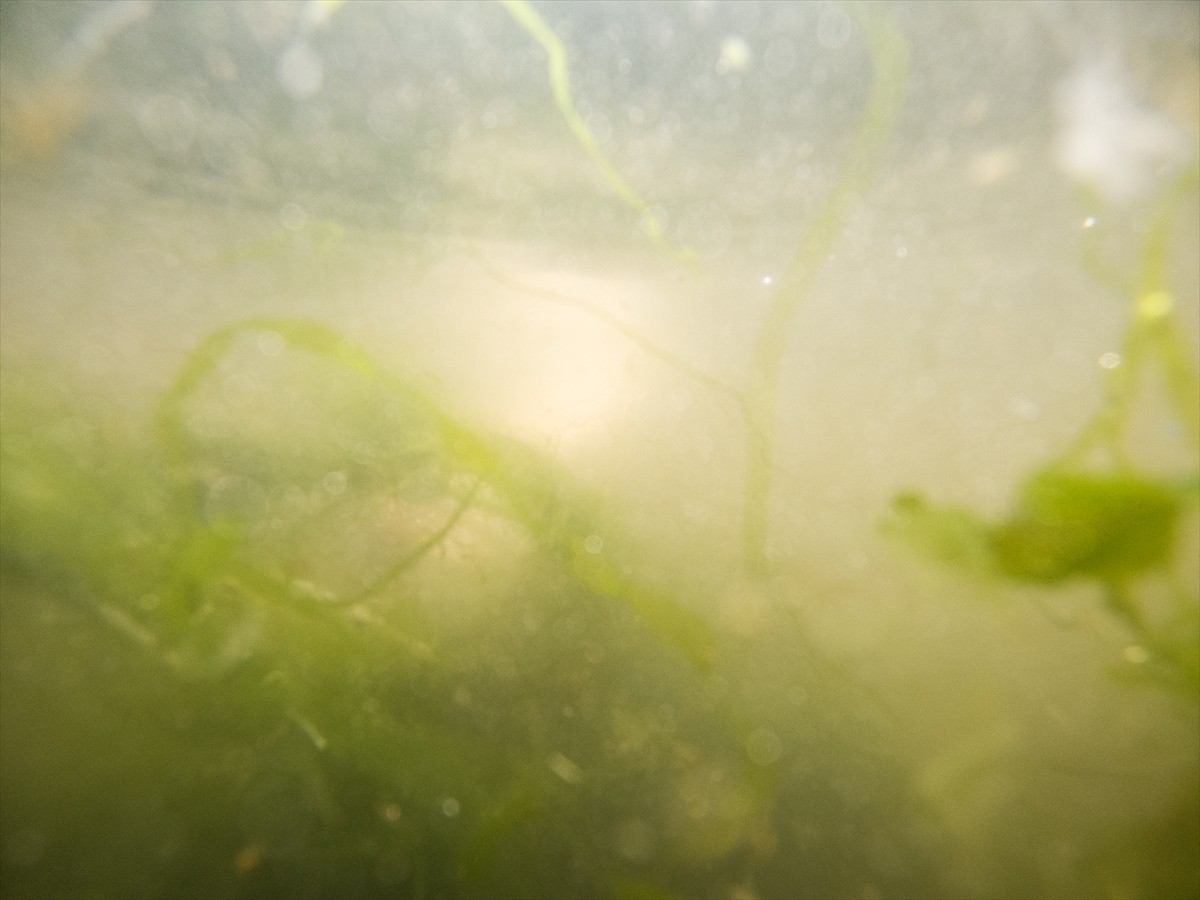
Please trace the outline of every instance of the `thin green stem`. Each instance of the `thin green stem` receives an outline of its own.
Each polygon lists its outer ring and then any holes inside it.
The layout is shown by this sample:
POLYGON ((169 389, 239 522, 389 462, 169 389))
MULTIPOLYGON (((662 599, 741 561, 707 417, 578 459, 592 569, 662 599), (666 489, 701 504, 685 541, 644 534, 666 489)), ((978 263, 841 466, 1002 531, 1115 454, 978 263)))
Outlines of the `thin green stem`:
POLYGON ((625 204, 638 213, 645 233, 656 244, 686 262, 693 264, 697 263, 697 255, 691 247, 672 247, 666 239, 663 226, 658 216, 650 206, 629 184, 604 154, 591 130, 575 108, 571 96, 567 53, 557 35, 526 0, 499 0, 500 4, 521 27, 534 38, 546 53, 548 74, 555 102, 573 136, 598 169, 607 184, 625 204))
POLYGON ((841 232, 849 216, 870 183, 904 101, 908 74, 908 52, 904 37, 887 16, 885 8, 873 3, 854 3, 850 6, 866 39, 874 68, 874 85, 847 163, 832 191, 808 229, 780 283, 776 296, 763 321, 754 349, 749 390, 749 428, 746 464, 743 522, 743 554, 748 572, 760 575, 766 571, 771 475, 774 459, 780 374, 798 314, 809 294, 813 280, 841 232))

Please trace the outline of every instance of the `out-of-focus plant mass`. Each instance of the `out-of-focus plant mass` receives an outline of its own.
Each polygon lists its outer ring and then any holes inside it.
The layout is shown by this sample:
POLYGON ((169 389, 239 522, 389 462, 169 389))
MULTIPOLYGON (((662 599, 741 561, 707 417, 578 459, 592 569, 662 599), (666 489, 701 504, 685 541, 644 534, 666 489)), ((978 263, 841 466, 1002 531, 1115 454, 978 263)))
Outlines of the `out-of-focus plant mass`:
POLYGON ((37 2, 10 1, 0 11, 0 891, 11 897, 1151 897, 1200 896, 1200 9, 1164 4, 679 3, 37 2))

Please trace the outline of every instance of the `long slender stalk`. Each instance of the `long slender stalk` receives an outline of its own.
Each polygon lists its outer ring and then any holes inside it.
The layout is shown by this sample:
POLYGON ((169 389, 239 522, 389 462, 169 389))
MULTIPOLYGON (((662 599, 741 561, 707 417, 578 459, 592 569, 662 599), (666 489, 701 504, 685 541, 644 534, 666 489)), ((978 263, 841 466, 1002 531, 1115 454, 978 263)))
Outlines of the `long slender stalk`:
POLYGON ((1063 455, 1063 464, 1077 463, 1098 447, 1109 454, 1118 465, 1130 466, 1123 440, 1146 368, 1155 365, 1161 370, 1166 396, 1191 448, 1200 450, 1200 377, 1176 312, 1176 302, 1168 284, 1166 264, 1171 229, 1180 204, 1195 192, 1200 179, 1200 169, 1193 166, 1180 175, 1167 191, 1143 239, 1136 283, 1127 289, 1130 317, 1117 364, 1105 372, 1104 402, 1063 455))
POLYGON ((769 532, 769 507, 781 366, 791 339, 794 324, 815 277, 851 213, 871 181, 886 142, 891 135, 907 90, 908 54, 905 39, 888 17, 885 9, 874 3, 853 3, 850 7, 867 41, 874 70, 874 85, 847 164, 825 203, 809 227, 779 285, 778 292, 760 328, 754 350, 749 388, 749 417, 743 515, 743 555, 748 573, 762 575, 768 566, 766 548, 769 532))

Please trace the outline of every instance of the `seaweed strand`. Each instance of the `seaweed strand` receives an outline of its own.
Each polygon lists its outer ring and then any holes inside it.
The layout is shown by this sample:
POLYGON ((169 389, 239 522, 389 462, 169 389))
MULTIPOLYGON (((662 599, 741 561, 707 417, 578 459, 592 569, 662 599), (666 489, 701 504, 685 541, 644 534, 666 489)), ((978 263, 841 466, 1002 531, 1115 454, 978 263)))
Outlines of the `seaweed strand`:
POLYGON ((848 161, 832 191, 808 229, 784 275, 774 300, 760 328, 754 349, 749 392, 750 427, 748 432, 743 519, 743 552, 747 571, 755 575, 765 574, 767 567, 766 547, 769 533, 769 504, 780 378, 783 360, 792 336, 793 326, 820 267, 871 180, 905 98, 908 73, 908 51, 904 37, 877 4, 855 3, 850 6, 867 42, 874 70, 874 84, 848 161))
MULTIPOLYGON (((540 543, 564 556, 576 581, 595 594, 619 600, 652 632, 684 655, 696 668, 706 669, 714 659, 715 635, 708 622, 668 593, 645 586, 626 576, 611 560, 594 549, 599 524, 588 517, 583 493, 549 462, 521 444, 480 434, 444 413, 439 406, 400 377, 387 372, 363 348, 332 327, 311 320, 281 317, 254 317, 219 328, 193 349, 170 388, 162 395, 155 418, 157 437, 178 484, 188 498, 195 496, 189 441, 184 418, 185 403, 215 368, 240 334, 259 331, 274 333, 295 349, 301 349, 397 392, 429 418, 440 435, 444 453, 454 464, 476 476, 476 483, 440 530, 395 564, 355 599, 371 595, 446 536, 470 503, 481 481, 488 481, 504 498, 510 511, 540 543)), ((215 533, 192 512, 193 525, 183 543, 179 561, 190 573, 196 567, 184 560, 198 539, 206 547, 215 533)))

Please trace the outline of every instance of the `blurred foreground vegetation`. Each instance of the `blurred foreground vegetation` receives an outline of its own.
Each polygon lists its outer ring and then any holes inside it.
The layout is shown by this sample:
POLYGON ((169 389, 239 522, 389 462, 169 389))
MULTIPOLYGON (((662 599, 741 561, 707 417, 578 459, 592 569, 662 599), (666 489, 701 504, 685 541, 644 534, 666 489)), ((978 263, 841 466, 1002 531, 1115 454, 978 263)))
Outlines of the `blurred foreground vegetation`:
POLYGON ((69 386, 12 371, 4 377, 2 462, 6 886, 16 896, 696 896, 750 890, 763 894, 854 895, 867 884, 887 894, 912 892, 934 877, 923 848, 896 844, 910 810, 901 782, 871 738, 882 710, 863 689, 822 662, 781 607, 752 638, 720 633, 661 585, 644 585, 613 556, 621 530, 595 517, 585 496, 529 450, 458 427, 328 328, 277 319, 225 329, 197 348, 164 398, 149 433, 78 401, 69 386))

